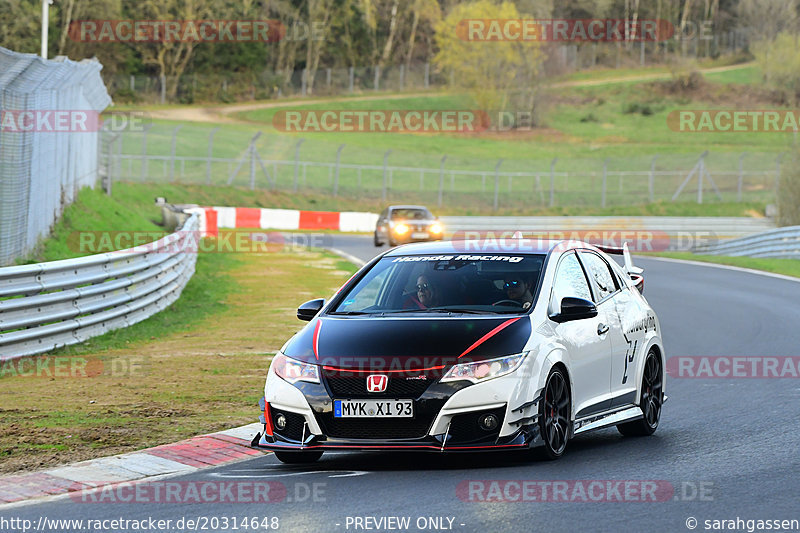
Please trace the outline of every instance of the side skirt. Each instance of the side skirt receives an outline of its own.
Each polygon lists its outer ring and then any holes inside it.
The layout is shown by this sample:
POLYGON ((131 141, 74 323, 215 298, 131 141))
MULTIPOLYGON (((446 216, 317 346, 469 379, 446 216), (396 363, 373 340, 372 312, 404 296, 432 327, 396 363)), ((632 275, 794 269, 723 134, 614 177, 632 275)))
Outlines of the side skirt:
POLYGON ((575 421, 574 426, 574 434, 577 435, 586 432, 638 419, 643 417, 642 409, 638 406, 627 405, 623 407, 586 417, 575 421))

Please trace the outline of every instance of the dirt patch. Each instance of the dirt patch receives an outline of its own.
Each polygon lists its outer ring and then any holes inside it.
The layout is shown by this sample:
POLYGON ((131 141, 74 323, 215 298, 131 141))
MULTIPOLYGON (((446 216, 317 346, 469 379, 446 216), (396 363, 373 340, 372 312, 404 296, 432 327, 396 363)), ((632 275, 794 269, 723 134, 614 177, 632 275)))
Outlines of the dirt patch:
POLYGON ((716 105, 732 108, 753 108, 761 106, 784 106, 788 104, 781 92, 763 87, 751 85, 714 83, 706 81, 700 73, 693 72, 673 79, 650 82, 645 85, 646 91, 655 96, 675 98, 682 101, 701 102, 705 104, 716 105))

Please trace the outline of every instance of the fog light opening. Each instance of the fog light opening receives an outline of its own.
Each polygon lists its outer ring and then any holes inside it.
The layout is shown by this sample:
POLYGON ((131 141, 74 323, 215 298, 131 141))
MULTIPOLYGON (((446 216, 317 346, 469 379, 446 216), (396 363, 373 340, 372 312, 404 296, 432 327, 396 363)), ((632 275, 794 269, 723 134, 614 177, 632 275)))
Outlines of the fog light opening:
POLYGON ((283 414, 279 414, 276 416, 275 423, 277 428, 282 430, 285 429, 287 421, 285 416, 283 414))
POLYGON ((497 417, 493 414, 486 414, 481 416, 480 416, 478 420, 480 428, 485 431, 492 431, 496 429, 499 425, 499 421, 497 417))

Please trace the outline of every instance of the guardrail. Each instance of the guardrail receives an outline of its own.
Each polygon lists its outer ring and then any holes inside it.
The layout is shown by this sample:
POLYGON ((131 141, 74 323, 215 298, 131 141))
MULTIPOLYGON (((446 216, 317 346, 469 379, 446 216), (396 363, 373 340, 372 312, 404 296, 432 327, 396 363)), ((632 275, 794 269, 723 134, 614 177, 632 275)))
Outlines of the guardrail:
POLYGON ((180 245, 183 233, 198 231, 198 215, 191 215, 180 230, 145 246, 79 258, 29 265, 0 268, 0 361, 43 352, 84 341, 90 338, 143 320, 166 308, 177 299, 194 272, 197 254, 184 251, 180 245))
POLYGON ((693 253, 702 254, 737 256, 746 256, 760 258, 777 258, 800 259, 800 226, 791 226, 764 232, 716 244, 700 246, 693 248, 693 253))

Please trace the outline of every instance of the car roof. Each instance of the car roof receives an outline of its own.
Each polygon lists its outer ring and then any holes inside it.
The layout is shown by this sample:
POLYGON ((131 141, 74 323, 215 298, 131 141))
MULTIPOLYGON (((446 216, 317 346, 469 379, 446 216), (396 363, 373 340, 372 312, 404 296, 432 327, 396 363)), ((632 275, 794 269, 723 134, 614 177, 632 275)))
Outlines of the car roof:
POLYGON ((566 249, 579 247, 594 248, 590 245, 573 241, 535 239, 527 239, 518 245, 510 239, 504 240, 500 239, 501 243, 496 240, 479 243, 463 240, 416 243, 399 246, 388 251, 385 255, 390 257, 408 255, 449 254, 447 255, 467 255, 491 253, 512 254, 548 254, 557 244, 566 243, 566 249))

